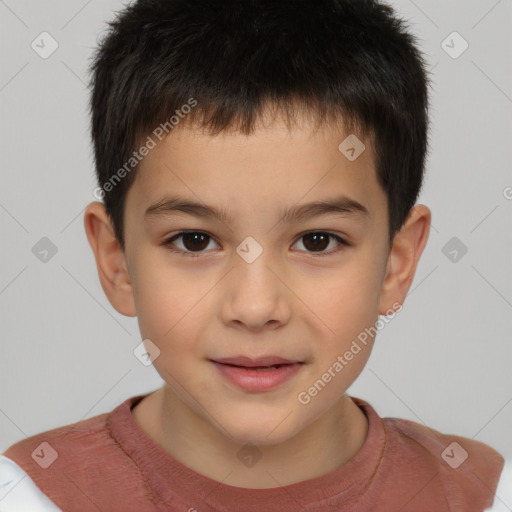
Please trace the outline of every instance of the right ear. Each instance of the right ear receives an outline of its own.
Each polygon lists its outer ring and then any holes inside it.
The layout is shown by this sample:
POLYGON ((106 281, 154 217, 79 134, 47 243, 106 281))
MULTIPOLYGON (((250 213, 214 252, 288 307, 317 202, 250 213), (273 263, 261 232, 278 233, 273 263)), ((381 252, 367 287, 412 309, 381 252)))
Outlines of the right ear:
POLYGON ((114 233, 110 218, 106 211, 104 204, 99 202, 93 202, 86 207, 84 218, 84 225, 88 240, 94 254, 101 285, 109 301, 116 310, 123 315, 132 317, 136 315, 135 303, 132 285, 124 252, 114 233))

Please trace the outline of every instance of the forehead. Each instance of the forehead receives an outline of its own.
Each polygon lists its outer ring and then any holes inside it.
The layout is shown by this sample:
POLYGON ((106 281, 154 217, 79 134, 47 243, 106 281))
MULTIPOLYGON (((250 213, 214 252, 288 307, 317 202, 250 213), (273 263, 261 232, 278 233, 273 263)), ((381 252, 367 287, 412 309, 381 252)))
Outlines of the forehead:
POLYGON ((139 216, 144 216, 147 211, 171 198, 179 197, 211 206, 227 218, 235 219, 241 214, 259 212, 282 216, 289 206, 342 196, 368 210, 370 217, 386 205, 386 197, 377 181, 372 144, 360 135, 346 133, 340 125, 324 124, 315 128, 306 121, 290 128, 278 117, 271 125, 257 127, 249 136, 235 131, 223 132, 214 136, 186 124, 174 128, 170 135, 157 144, 140 162, 136 179, 128 193, 126 205, 139 216))

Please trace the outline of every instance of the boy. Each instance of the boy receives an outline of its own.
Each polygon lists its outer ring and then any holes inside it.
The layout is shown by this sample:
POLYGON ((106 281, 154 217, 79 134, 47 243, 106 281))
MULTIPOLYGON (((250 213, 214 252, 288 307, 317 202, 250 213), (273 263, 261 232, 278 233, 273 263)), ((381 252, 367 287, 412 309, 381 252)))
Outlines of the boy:
POLYGON ((1 510, 128 511, 284 511, 288 510, 479 511, 507 505, 502 493, 512 480, 502 456, 484 443, 441 433, 411 421, 379 417, 368 403, 345 394, 368 360, 375 338, 378 315, 394 316, 403 303, 429 235, 430 210, 415 203, 421 187, 427 143, 427 80, 424 62, 405 26, 385 4, 360 0, 244 0, 141 0, 121 11, 94 58, 91 101, 92 133, 101 200, 87 206, 84 221, 104 291, 117 312, 138 318, 146 356, 166 382, 159 391, 129 398, 111 412, 37 435, 12 445, 2 456, 2 484, 11 491, 0 502, 1 510))

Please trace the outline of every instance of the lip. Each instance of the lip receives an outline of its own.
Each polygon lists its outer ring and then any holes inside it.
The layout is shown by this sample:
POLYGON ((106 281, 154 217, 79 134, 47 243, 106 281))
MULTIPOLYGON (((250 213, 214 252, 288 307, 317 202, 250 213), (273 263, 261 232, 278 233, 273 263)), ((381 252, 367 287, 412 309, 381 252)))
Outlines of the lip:
POLYGON ((249 368, 253 367, 264 366, 272 366, 282 364, 288 364, 301 363, 301 361, 296 360, 292 360, 270 355, 254 359, 245 356, 241 356, 226 358, 222 358, 211 360, 218 363, 249 368))
POLYGON ((303 364, 302 362, 285 359, 275 356, 271 356, 255 359, 248 358, 244 356, 232 358, 224 358, 210 361, 227 381, 245 391, 252 392, 262 392, 274 389, 286 382, 299 372, 303 364), (278 364, 277 368, 268 370, 257 369, 256 367, 269 366, 273 366, 278 364))

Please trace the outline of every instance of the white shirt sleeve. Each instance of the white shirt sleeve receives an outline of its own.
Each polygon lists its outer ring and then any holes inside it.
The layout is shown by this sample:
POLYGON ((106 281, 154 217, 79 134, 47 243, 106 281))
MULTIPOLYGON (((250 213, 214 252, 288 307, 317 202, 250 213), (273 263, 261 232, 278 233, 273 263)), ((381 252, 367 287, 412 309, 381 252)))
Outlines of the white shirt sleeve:
POLYGON ((35 484, 25 471, 13 461, 3 455, 0 455, 0 512, 62 512, 35 484))
POLYGON ((512 460, 505 460, 505 464, 499 480, 494 501, 491 508, 485 510, 488 512, 512 512, 512 460))

